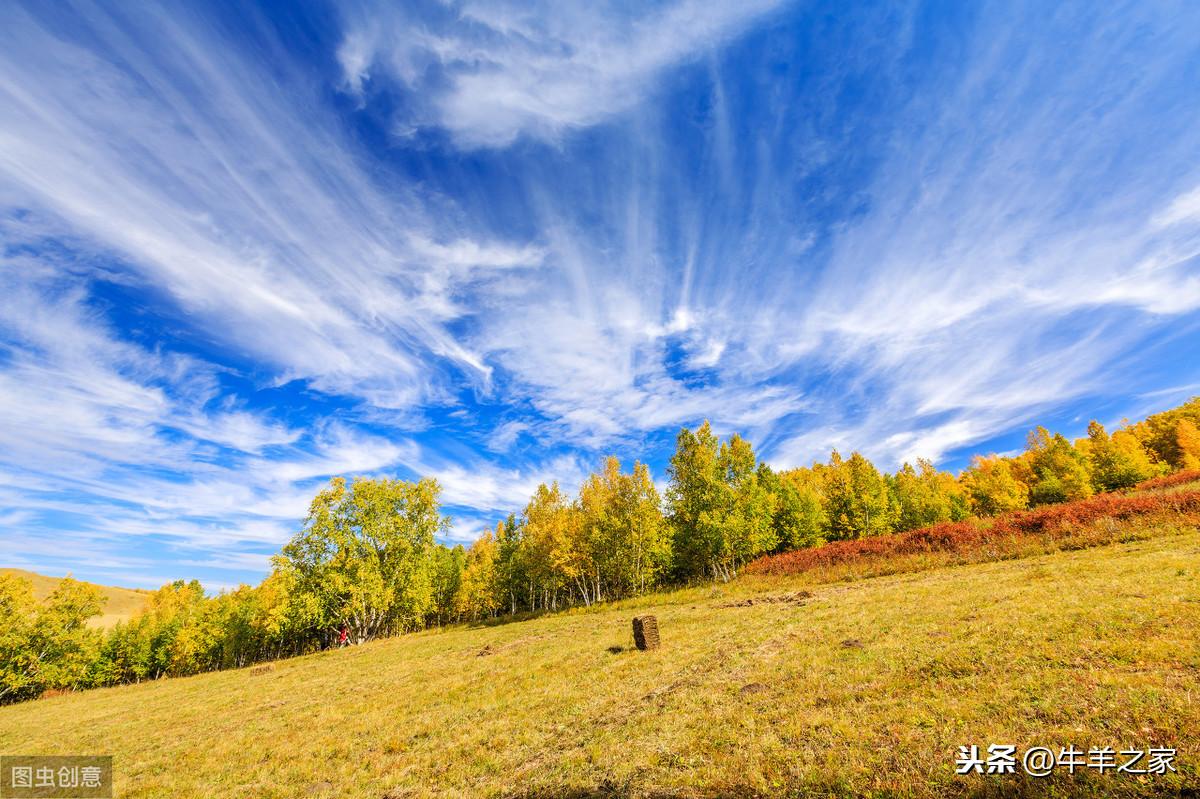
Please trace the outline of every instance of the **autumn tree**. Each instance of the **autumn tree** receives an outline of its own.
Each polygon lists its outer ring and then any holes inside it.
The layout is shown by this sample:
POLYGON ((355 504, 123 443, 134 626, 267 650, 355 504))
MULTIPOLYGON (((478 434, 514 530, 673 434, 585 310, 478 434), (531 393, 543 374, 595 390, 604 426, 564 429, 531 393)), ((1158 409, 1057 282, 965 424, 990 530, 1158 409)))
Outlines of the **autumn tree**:
POLYGON ((1012 460, 997 455, 973 457, 970 467, 960 476, 960 482, 965 489, 973 512, 982 516, 992 516, 1027 508, 1029 504, 1029 486, 1017 478, 1012 460))
POLYGON ((149 615, 154 623, 152 638, 152 669, 156 676, 163 675, 179 676, 193 674, 205 670, 209 662, 209 655, 219 631, 216 626, 201 583, 197 580, 186 581, 178 580, 159 589, 151 598, 149 615))
POLYGON ((1030 489, 1030 499, 1035 504, 1047 504, 1082 499, 1093 494, 1087 460, 1062 434, 1051 434, 1043 427, 1038 426, 1028 435, 1027 454, 1034 479, 1030 489))
POLYGON ((959 521, 971 515, 967 493, 951 474, 938 471, 928 459, 918 459, 916 468, 906 462, 890 480, 897 513, 896 529, 902 531, 915 529, 946 521, 959 521))
POLYGON ((42 689, 38 672, 43 658, 29 650, 32 628, 37 606, 34 597, 32 583, 27 579, 10 574, 0 573, 0 619, 5 620, 0 626, 0 702, 11 702, 39 695, 42 689))
POLYGON ((1159 471, 1138 439, 1127 431, 1119 430, 1110 436, 1102 424, 1093 420, 1088 427, 1088 455, 1093 486, 1097 491, 1109 491, 1130 487, 1155 475, 1159 471))
POLYGON ((645 591, 657 584, 669 565, 671 556, 671 538, 661 511, 659 495, 646 465, 635 462, 632 473, 622 473, 618 459, 609 456, 601 473, 591 475, 580 488, 579 503, 582 558, 580 571, 574 577, 581 597, 586 604, 604 599, 618 598, 645 591))
POLYGON ((1176 460, 1174 465, 1181 470, 1193 470, 1200 469, 1200 430, 1192 420, 1184 418, 1177 421, 1175 427, 1176 460))
POLYGON ((555 481, 548 487, 544 484, 539 485, 523 514, 525 558, 525 576, 528 583, 530 609, 558 607, 560 597, 590 565, 586 561, 587 553, 580 545, 579 526, 580 522, 579 513, 555 481))
POLYGON ((303 637, 304 627, 291 612, 292 596, 295 592, 295 577, 290 571, 274 570, 255 590, 253 596, 254 609, 250 616, 250 625, 253 636, 254 646, 242 660, 242 666, 249 660, 260 659, 274 659, 286 654, 299 654, 306 642, 303 637))
MULTIPOLYGON (((1180 470, 1186 468, 1184 455, 1179 444, 1179 422, 1186 422, 1193 427, 1200 428, 1200 397, 1194 397, 1180 406, 1149 416, 1143 420, 1126 426, 1126 430, 1138 439, 1155 463, 1166 469, 1180 470)), ((1185 424, 1185 439, 1187 429, 1185 424)))
POLYGON ((456 598, 457 613, 461 616, 469 616, 473 621, 483 617, 493 617, 503 606, 502 592, 497 571, 498 549, 495 535, 490 531, 486 531, 466 550, 459 592, 456 598))

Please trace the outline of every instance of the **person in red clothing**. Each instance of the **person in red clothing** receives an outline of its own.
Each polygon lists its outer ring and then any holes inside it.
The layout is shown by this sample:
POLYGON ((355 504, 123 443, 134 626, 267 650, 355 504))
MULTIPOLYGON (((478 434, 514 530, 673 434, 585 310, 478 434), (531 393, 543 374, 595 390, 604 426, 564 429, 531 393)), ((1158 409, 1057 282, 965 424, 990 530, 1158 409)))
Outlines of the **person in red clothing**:
POLYGON ((341 629, 338 642, 338 646, 341 647, 346 645, 348 640, 348 629, 345 624, 341 629))

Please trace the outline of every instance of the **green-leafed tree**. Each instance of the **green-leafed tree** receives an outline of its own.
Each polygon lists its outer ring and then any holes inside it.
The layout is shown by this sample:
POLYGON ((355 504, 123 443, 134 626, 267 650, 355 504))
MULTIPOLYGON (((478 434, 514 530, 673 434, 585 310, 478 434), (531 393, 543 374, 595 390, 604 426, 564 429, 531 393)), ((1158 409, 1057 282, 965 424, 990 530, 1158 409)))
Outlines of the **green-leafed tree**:
POLYGON ((727 442, 719 442, 707 421, 694 432, 683 428, 677 438, 677 445, 668 470, 670 481, 667 500, 672 528, 677 572, 684 577, 707 575, 726 581, 735 575, 740 566, 757 556, 774 548, 777 539, 773 521, 776 498, 760 480, 755 456, 749 443, 736 434, 727 442))
POLYGON ((760 469, 760 479, 776 497, 774 513, 772 523, 775 529, 776 549, 797 549, 815 546, 825 542, 829 527, 823 484, 819 475, 811 469, 801 468, 775 473, 764 464, 760 469))
POLYGON ((440 488, 435 480, 425 478, 415 484, 401 480, 357 478, 348 487, 344 478, 336 478, 313 500, 304 529, 289 542, 275 561, 277 568, 294 576, 294 596, 305 619, 331 642, 343 627, 356 644, 384 634, 420 628, 432 604, 431 555, 437 535, 448 529, 449 521, 439 513, 440 488))
POLYGON ((430 622, 439 626, 455 620, 458 616, 458 596, 461 588, 465 558, 465 550, 460 544, 451 548, 440 544, 435 546, 432 553, 430 622))
POLYGON ((694 431, 684 428, 678 433, 675 450, 668 467, 669 484, 666 499, 673 540, 674 565, 677 576, 683 578, 699 576, 709 572, 713 551, 720 551, 720 542, 708 540, 714 529, 705 521, 710 519, 725 496, 725 489, 718 463, 719 441, 707 421, 694 431))
POLYGON ((845 461, 836 450, 831 453, 830 463, 820 470, 825 485, 826 507, 829 520, 829 540, 853 539, 890 533, 895 527, 897 512, 887 480, 868 459, 856 451, 845 461))
POLYGON ((14 575, 0 574, 0 675, 0 704, 38 697, 46 689, 80 689, 92 684, 91 676, 101 643, 101 633, 87 627, 87 621, 101 611, 104 599, 95 587, 67 578, 63 579, 49 596, 39 603, 34 599, 32 585, 27 579, 14 575))
POLYGON ((741 566, 758 556, 774 549, 778 541, 773 522, 777 499, 760 480, 759 465, 749 442, 735 434, 720 446, 718 463, 729 497, 723 515, 718 514, 714 520, 724 532, 722 549, 714 573, 723 579, 734 577, 741 566))
POLYGON ((523 595, 523 589, 526 583, 525 552, 523 529, 514 514, 510 514, 505 521, 498 523, 496 529, 497 559, 496 569, 497 586, 510 613, 514 614, 518 611, 523 595))

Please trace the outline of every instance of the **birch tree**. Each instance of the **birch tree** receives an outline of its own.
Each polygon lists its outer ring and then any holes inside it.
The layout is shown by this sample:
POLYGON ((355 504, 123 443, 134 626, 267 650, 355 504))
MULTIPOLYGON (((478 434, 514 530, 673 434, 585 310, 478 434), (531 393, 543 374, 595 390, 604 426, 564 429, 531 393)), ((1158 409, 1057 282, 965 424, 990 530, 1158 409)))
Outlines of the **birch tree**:
POLYGON ((591 475, 581 487, 579 498, 582 556, 580 573, 576 577, 577 586, 585 603, 617 598, 643 592, 657 584, 671 561, 671 541, 660 506, 660 499, 646 464, 635 462, 632 473, 622 473, 618 458, 608 457, 601 473, 591 475))
POLYGON ((361 643, 384 634, 420 628, 432 604, 431 563, 436 535, 447 530, 450 522, 439 513, 440 486, 433 478, 414 483, 398 480, 357 478, 348 486, 340 476, 314 498, 304 527, 284 548, 275 565, 295 575, 294 591, 329 642, 344 628, 354 643, 361 643))
POLYGON ((772 523, 777 499, 759 477, 756 458, 749 443, 736 434, 722 444, 705 421, 694 433, 685 428, 680 431, 669 468, 668 509, 673 531, 677 568, 683 578, 710 574, 713 578, 727 581, 735 576, 740 566, 774 547, 778 537, 772 523))

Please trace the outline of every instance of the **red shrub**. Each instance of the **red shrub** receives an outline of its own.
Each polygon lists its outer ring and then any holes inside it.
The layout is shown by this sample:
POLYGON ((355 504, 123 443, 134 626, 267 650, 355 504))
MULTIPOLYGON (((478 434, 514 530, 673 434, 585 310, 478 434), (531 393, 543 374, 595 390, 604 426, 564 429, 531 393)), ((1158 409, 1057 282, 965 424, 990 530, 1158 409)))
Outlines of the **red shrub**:
POLYGON ((851 562, 895 555, 908 555, 932 552, 969 552, 980 549, 988 543, 1016 537, 1066 537, 1072 529, 1106 518, 1118 520, 1153 514, 1188 516, 1200 515, 1200 490, 1168 494, 1139 495, 1103 494, 1084 500, 1007 514, 992 520, 990 525, 983 521, 946 522, 904 533, 830 543, 822 546, 762 557, 746 565, 745 574, 794 574, 851 562))
POLYGON ((1135 486, 1135 490, 1141 490, 1167 488, 1185 484, 1196 481, 1200 481, 1200 470, 1189 470, 1150 479, 1142 482, 1135 486))

